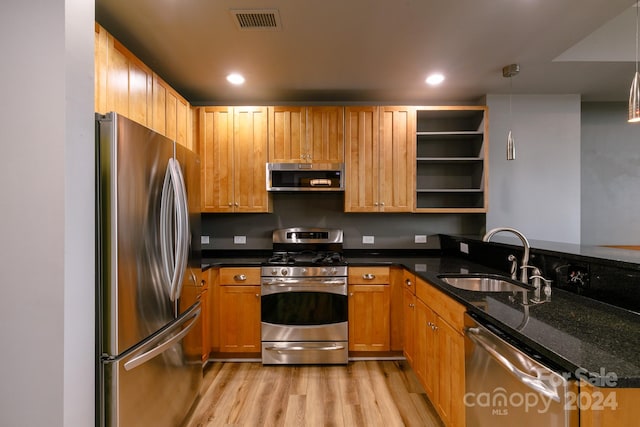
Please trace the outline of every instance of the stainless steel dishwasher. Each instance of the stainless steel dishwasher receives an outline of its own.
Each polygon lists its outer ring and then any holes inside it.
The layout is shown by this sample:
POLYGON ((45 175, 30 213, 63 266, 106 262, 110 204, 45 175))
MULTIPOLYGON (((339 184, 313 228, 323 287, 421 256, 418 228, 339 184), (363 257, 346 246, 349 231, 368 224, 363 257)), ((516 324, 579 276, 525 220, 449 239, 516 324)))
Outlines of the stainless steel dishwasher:
POLYGON ((540 362, 540 356, 527 354, 508 341, 509 337, 489 325, 485 326, 476 319, 467 314, 466 324, 470 325, 465 332, 465 375, 466 391, 464 397, 467 427, 502 426, 534 427, 549 426, 559 427, 566 426, 578 426, 579 416, 577 408, 572 408, 578 389, 576 381, 568 379, 560 373, 540 362))

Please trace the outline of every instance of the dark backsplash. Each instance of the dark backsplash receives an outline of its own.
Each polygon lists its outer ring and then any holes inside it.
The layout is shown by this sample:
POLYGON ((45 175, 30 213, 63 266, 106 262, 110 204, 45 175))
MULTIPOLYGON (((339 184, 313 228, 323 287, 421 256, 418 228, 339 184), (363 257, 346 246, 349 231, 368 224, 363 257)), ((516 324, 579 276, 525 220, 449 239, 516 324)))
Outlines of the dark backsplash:
POLYGON ((298 193, 273 193, 273 213, 253 214, 203 214, 202 225, 202 235, 210 236, 210 245, 203 245, 203 250, 239 250, 270 249, 272 245, 272 231, 276 229, 301 226, 312 227, 338 228, 344 231, 344 249, 409 249, 413 250, 428 249, 439 249, 438 234, 443 233, 458 235, 481 235, 485 226, 485 214, 422 214, 400 213, 344 213, 344 194, 340 192, 300 192, 298 193), (233 243, 233 238, 236 234, 246 236, 246 245, 237 245, 233 243), (426 244, 416 244, 413 239, 416 234, 428 236, 426 244), (362 244, 363 235, 375 236, 374 244, 362 244))

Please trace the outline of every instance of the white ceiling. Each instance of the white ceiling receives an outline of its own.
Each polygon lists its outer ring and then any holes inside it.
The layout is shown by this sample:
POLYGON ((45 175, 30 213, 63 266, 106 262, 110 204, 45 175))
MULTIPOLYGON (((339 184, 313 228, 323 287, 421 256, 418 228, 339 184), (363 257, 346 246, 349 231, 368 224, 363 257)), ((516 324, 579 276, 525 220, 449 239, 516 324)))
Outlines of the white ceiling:
POLYGON ((520 64, 520 73, 512 79, 514 94, 547 94, 580 93, 584 101, 622 101, 627 99, 635 67, 636 0, 96 0, 96 20, 192 103, 224 105, 321 102, 407 104, 438 104, 475 102, 486 93, 509 93, 509 81, 502 76, 502 67, 512 63, 520 64), (277 31, 240 31, 230 9, 278 9, 282 28, 277 31), (446 76, 445 82, 435 89, 424 84, 425 77, 432 71, 442 71, 446 76), (231 70, 243 73, 248 81, 241 87, 231 87, 224 78, 231 70))

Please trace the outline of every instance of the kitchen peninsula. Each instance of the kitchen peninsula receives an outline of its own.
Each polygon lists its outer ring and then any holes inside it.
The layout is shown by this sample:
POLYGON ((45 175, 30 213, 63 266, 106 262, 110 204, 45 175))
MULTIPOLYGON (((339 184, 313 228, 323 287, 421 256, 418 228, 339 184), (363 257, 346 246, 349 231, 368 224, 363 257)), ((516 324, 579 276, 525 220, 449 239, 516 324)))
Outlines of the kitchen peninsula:
MULTIPOLYGON (((369 253, 358 250, 344 250, 349 267, 362 269, 385 266, 391 270, 389 278, 390 290, 389 324, 385 329, 390 336, 389 356, 399 347, 415 369, 415 354, 407 353, 407 344, 412 342, 408 335, 403 309, 394 309, 394 304, 405 305, 402 296, 409 282, 415 288, 417 282, 432 295, 442 295, 453 304, 453 310, 469 311, 503 331, 529 350, 548 361, 554 368, 583 382, 581 390, 602 391, 614 387, 618 407, 609 412, 582 411, 581 416, 586 421, 590 416, 621 417, 611 419, 622 420, 632 407, 628 401, 640 397, 640 360, 636 351, 640 342, 640 317, 637 306, 626 309, 595 300, 593 296, 615 297, 601 290, 590 298, 580 294, 592 287, 602 289, 603 272, 633 279, 634 275, 640 278, 640 263, 635 252, 535 242, 531 252, 532 264, 540 267, 544 275, 554 280, 550 301, 538 305, 528 310, 528 325, 522 329, 522 306, 510 299, 506 293, 486 293, 461 290, 446 284, 438 276, 444 273, 480 273, 508 275, 507 253, 519 253, 520 247, 507 243, 485 243, 476 238, 439 235, 441 249, 424 251, 380 250, 369 253), (582 289, 571 283, 571 268, 583 273, 582 289), (589 272, 597 272, 598 277, 587 278, 589 272), (398 345, 398 333, 403 337, 398 345)), ((239 251, 236 257, 208 251, 204 262, 208 270, 229 267, 240 268, 254 268, 265 260, 265 253, 239 251)), ((634 300, 633 296, 627 293, 627 300, 634 300)))

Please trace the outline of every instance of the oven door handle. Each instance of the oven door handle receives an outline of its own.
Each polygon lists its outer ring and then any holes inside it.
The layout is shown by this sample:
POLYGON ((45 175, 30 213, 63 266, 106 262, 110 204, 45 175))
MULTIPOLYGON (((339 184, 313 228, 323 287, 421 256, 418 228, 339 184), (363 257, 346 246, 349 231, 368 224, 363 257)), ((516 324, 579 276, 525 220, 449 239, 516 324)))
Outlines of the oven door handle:
POLYGON ((336 346, 313 347, 295 346, 280 347, 276 346, 266 347, 265 349, 269 351, 275 351, 279 353, 283 352, 298 351, 307 351, 311 350, 318 351, 332 351, 343 350, 346 348, 342 345, 338 345, 336 346))
POLYGON ((347 284, 345 280, 338 280, 316 279, 306 279, 302 280, 281 280, 267 281, 263 281, 262 285, 265 286, 291 287, 292 286, 308 284, 318 285, 337 286, 343 286, 347 284))

